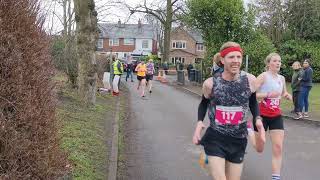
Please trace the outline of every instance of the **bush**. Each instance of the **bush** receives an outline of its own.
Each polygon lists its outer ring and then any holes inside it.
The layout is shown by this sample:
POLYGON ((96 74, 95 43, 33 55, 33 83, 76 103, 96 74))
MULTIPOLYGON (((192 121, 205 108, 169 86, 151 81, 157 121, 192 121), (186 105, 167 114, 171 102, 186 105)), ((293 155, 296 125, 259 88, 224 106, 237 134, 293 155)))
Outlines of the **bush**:
POLYGON ((320 82, 320 43, 318 42, 314 42, 302 40, 288 40, 281 45, 279 49, 281 57, 282 57, 282 65, 283 63, 282 74, 287 78, 285 79, 290 80, 292 75, 292 70, 290 67, 294 61, 299 61, 302 63, 304 59, 309 58, 311 59, 311 64, 314 71, 313 77, 313 81, 316 82, 320 82))
POLYGON ((57 136, 57 128, 55 116, 56 99, 52 80, 53 74, 53 65, 50 58, 48 38, 42 28, 42 22, 38 15, 39 9, 39 2, 36 0, 16 0, 12 1, 0 1, 0 73, 0 179, 56 179, 64 174, 66 163, 64 154, 60 151, 57 136))
POLYGON ((74 36, 68 37, 67 36, 68 40, 64 40, 62 36, 56 36, 51 39, 51 54, 56 69, 63 72, 68 75, 68 80, 72 85, 74 87, 78 86, 77 85, 78 69, 78 64, 76 54, 76 50, 74 44, 76 44, 74 36), (67 46, 68 44, 69 42, 69 46, 67 46))
POLYGON ((248 72, 256 76, 257 76, 262 73, 265 69, 265 65, 264 61, 267 55, 271 53, 272 52, 276 52, 276 50, 274 46, 271 41, 266 36, 261 34, 260 32, 256 32, 251 41, 241 46, 244 50, 243 64, 243 68, 245 68, 245 57, 247 54, 249 59, 248 62, 248 72))

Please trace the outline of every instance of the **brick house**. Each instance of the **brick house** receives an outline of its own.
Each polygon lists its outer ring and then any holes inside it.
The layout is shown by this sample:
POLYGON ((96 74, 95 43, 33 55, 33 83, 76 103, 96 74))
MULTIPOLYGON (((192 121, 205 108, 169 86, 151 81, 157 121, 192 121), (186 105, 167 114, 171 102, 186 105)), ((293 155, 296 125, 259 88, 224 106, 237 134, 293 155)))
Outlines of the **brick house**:
POLYGON ((171 35, 170 47, 169 62, 175 64, 179 61, 185 64, 194 63, 204 58, 205 53, 205 49, 204 42, 202 38, 200 33, 196 32, 195 30, 191 30, 184 27, 177 27, 172 30, 171 35))
POLYGON ((100 31, 99 38, 97 44, 97 52, 101 54, 110 54, 111 51, 115 55, 120 59, 125 59, 129 55, 134 55, 139 56, 143 55, 156 54, 158 50, 157 47, 156 34, 154 30, 152 25, 146 24, 142 24, 139 19, 138 24, 122 24, 120 19, 117 24, 101 23, 98 24, 100 31))

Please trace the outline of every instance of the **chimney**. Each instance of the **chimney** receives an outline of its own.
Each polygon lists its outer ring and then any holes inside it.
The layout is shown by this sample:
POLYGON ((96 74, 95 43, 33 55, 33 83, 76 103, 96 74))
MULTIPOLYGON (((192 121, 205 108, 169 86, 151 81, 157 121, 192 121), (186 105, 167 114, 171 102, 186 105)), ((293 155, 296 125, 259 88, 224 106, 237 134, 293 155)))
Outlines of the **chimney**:
POLYGON ((141 28, 142 26, 140 18, 138 21, 138 28, 141 28))
POLYGON ((121 27, 121 20, 119 18, 118 23, 118 27, 121 27))

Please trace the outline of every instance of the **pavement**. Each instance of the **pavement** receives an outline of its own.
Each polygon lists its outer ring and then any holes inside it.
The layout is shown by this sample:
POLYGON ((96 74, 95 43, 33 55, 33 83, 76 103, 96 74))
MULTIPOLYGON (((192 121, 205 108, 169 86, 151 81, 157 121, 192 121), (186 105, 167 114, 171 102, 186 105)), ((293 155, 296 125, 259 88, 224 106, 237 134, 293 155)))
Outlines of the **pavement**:
MULTIPOLYGON (((172 86, 155 81, 152 94, 147 94, 146 98, 141 98, 136 89, 136 80, 134 83, 128 82, 124 84, 128 87, 130 94, 130 101, 131 110, 129 118, 125 123, 125 159, 126 165, 124 174, 116 179, 123 180, 207 180, 211 179, 205 171, 199 167, 198 158, 202 148, 201 146, 196 146, 192 144, 192 136, 197 120, 197 108, 200 101, 200 97, 183 88, 171 84, 172 86)), ((319 169, 320 156, 318 152, 320 148, 320 135, 319 137, 320 126, 308 121, 286 121, 283 167, 282 174, 282 179, 291 180, 312 180, 319 179, 320 174, 319 169)), ((254 151, 250 144, 248 144, 242 180, 271 180, 271 154, 270 139, 267 137, 267 143, 263 154, 259 154, 254 151)), ((208 123, 207 116, 205 122, 208 123)))

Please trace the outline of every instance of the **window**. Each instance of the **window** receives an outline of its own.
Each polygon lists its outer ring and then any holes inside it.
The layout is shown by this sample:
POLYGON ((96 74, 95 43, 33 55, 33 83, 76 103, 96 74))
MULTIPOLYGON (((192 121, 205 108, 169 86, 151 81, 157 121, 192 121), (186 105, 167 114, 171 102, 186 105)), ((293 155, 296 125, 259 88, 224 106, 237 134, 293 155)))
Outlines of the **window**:
POLYGON ((172 48, 175 49, 186 49, 186 42, 184 41, 173 41, 172 44, 172 48))
POLYGON ((143 40, 142 43, 142 48, 146 49, 150 47, 149 46, 148 40, 143 40))
POLYGON ((196 44, 196 50, 199 51, 203 51, 204 49, 204 45, 202 44, 196 44))
POLYGON ((134 45, 134 39, 130 38, 125 38, 124 41, 124 45, 134 45))
POLYGON ((202 63, 200 62, 204 59, 199 58, 195 58, 195 63, 197 64, 202 63))
POLYGON ((97 48, 102 49, 103 47, 103 39, 98 39, 97 44, 97 48))
POLYGON ((172 64, 181 63, 183 63, 184 65, 185 61, 185 58, 183 57, 171 57, 171 60, 172 64))
POLYGON ((109 39, 109 46, 119 46, 119 39, 109 39))

